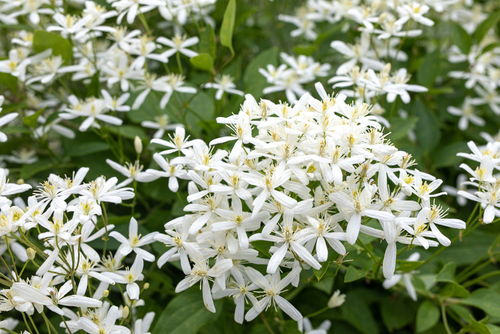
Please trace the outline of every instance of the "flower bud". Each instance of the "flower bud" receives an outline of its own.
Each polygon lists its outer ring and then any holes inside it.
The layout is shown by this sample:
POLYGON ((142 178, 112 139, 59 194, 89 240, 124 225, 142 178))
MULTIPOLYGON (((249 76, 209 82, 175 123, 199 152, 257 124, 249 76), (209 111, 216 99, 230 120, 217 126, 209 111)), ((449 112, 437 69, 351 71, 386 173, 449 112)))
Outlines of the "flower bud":
POLYGON ((147 282, 146 282, 143 287, 144 290, 147 290, 150 286, 151 285, 147 282))
POLYGON ((143 147, 142 141, 137 135, 134 140, 134 146, 137 153, 139 156, 142 153, 143 147))
POLYGON ((127 318, 130 312, 129 307, 127 306, 125 306, 122 311, 122 316, 123 318, 127 318))
POLYGON ((329 308, 333 308, 341 306, 345 301, 346 296, 345 294, 341 294, 341 291, 337 289, 330 299, 327 304, 329 308))
POLYGON ((102 294, 103 297, 106 298, 109 296, 109 290, 104 290, 102 294))
POLYGON ((26 250, 27 256, 29 260, 34 260, 34 259, 36 255, 36 251, 32 248, 31 247, 26 250))
POLYGON ((18 185, 21 185, 25 183, 24 180, 25 179, 18 179, 17 182, 18 185))

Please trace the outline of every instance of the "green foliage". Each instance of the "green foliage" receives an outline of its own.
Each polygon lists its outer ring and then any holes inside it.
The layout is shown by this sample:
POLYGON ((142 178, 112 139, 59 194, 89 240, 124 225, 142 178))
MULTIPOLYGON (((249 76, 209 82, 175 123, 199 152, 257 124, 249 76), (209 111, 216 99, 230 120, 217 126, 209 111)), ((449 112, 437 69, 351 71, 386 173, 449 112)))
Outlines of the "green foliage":
POLYGON ((431 301, 426 300, 420 304, 417 311, 416 318, 416 329, 418 333, 426 331, 430 329, 435 326, 438 322, 440 318, 440 311, 438 307, 431 301))
POLYGON ((61 56, 63 60, 65 65, 70 65, 73 57, 73 51, 71 45, 68 40, 64 38, 57 34, 40 30, 36 30, 34 34, 33 43, 34 52, 39 53, 48 49, 52 49, 52 56, 61 56))
POLYGON ((235 23, 236 9, 236 0, 229 0, 227 7, 225 11, 220 33, 220 41, 222 45, 228 47, 230 50, 234 58, 234 51, 232 43, 233 32, 235 23))

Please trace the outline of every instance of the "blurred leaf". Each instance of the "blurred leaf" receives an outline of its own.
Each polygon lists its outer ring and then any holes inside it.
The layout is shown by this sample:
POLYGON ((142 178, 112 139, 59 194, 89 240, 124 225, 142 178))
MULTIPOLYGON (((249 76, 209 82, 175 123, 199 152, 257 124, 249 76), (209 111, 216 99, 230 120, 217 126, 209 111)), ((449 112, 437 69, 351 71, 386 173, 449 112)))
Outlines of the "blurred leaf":
POLYGON ((488 45, 481 50, 481 54, 483 54, 493 50, 500 47, 500 43, 496 42, 498 43, 492 43, 488 45))
POLYGON ((454 297, 465 298, 469 297, 470 294, 468 290, 459 284, 454 282, 449 282, 451 283, 446 284, 444 288, 439 291, 439 295, 441 296, 448 297, 454 297))
POLYGON ((18 94, 17 93, 17 87, 18 79, 12 75, 8 73, 0 73, 0 83, 6 87, 14 93, 18 94))
POLYGON ((423 62, 419 67, 417 71, 417 80, 420 85, 427 87, 432 87, 436 79, 439 74, 440 68, 440 56, 439 49, 437 49, 433 52, 428 54, 423 58, 423 62))
POLYGON ((416 127, 416 134, 418 143, 421 148, 428 152, 435 148, 439 143, 441 135, 439 126, 437 118, 427 109, 421 101, 417 100, 415 103, 415 115, 418 119, 416 127))
POLYGON ((2 132, 6 133, 4 134, 19 133, 26 133, 31 134, 32 132, 32 131, 23 126, 9 126, 7 127, 2 129, 2 132))
POLYGON ((462 52, 462 53, 466 55, 469 53, 472 43, 471 36, 466 32, 464 28, 457 24, 453 24, 451 30, 451 39, 452 43, 456 45, 462 52))
POLYGON ((54 164, 49 160, 40 160, 30 164, 26 164, 22 165, 20 173, 20 178, 23 179, 27 179, 31 177, 40 172, 50 169, 54 167, 54 164))
POLYGON ((500 19, 500 11, 497 11, 491 14, 491 15, 478 25, 474 33, 475 41, 476 39, 476 44, 479 44, 483 39, 486 35, 490 29, 494 27, 500 19))
POLYGON ((408 132, 417 124, 419 118, 413 117, 409 117, 405 119, 399 118, 391 118, 389 121, 391 125, 390 129, 387 129, 387 131, 390 131, 388 138, 392 141, 397 141, 401 139, 406 137, 408 132))
POLYGON ((381 307, 382 319, 387 328, 389 332, 391 332, 396 329, 400 329, 411 323, 415 319, 416 305, 415 303, 408 299, 400 297, 394 299, 391 297, 387 297, 382 300, 380 307, 381 307))
POLYGON ((401 260, 397 260, 396 265, 397 265, 396 270, 397 271, 399 271, 403 273, 409 272, 418 268, 425 262, 423 261, 411 261, 401 260))
POLYGON ((214 314, 207 310, 203 302, 201 292, 197 284, 196 286, 185 291, 176 296, 172 301, 170 301, 164 311, 159 315, 157 323, 151 333, 154 334, 196 334, 202 326, 214 322, 220 314, 223 301, 219 300, 213 301, 218 312, 214 314))
POLYGON ((318 46, 317 44, 301 44, 303 45, 298 45, 293 48, 293 51, 299 55, 311 56, 312 53, 317 50, 318 46))
POLYGON ((344 282, 346 283, 354 281, 359 279, 365 277, 366 274, 364 270, 355 268, 354 266, 350 265, 347 270, 344 278, 344 282))
POLYGON ((470 317, 468 321, 469 322, 469 326, 465 327, 465 329, 478 334, 491 334, 491 333, 488 327, 484 324, 477 321, 471 316, 470 317))
POLYGON ((496 317, 500 317, 500 294, 490 289, 483 288, 472 292, 468 298, 461 301, 461 303, 467 305, 474 306, 481 309, 490 315, 496 317))
POLYGON ((97 97, 100 96, 101 92, 101 87, 99 78, 100 76, 100 72, 98 71, 92 76, 90 84, 87 87, 87 97, 93 96, 97 97))
POLYGON ((117 135, 121 134, 123 137, 131 139, 135 139, 136 136, 144 140, 149 140, 149 136, 147 136, 144 130, 140 127, 132 125, 122 125, 118 127, 107 127, 108 131, 117 135))
POLYGON ((252 94, 257 101, 263 94, 263 89, 268 85, 265 77, 259 72, 259 68, 266 69, 267 64, 273 65, 275 68, 278 64, 278 49, 274 47, 263 51, 256 56, 248 65, 244 74, 243 78, 245 86, 245 93, 252 94))
POLYGON ((202 29, 200 36, 200 40, 199 47, 200 53, 204 53, 208 54, 212 56, 212 58, 215 58, 216 50, 216 45, 215 40, 214 31, 211 25, 206 25, 206 27, 202 29))
POLYGON ((374 319, 372 313, 369 308, 364 301, 355 294, 352 293, 347 296, 345 303, 339 308, 344 319, 348 322, 359 331, 364 334, 378 334, 379 332, 377 324, 374 319))
POLYGON ((440 318, 440 311, 438 307, 432 302, 426 299, 419 307, 417 311, 416 320, 416 332, 422 332, 428 330, 435 326, 438 322, 440 318))
POLYGON ((231 52, 234 57, 234 50, 232 44, 232 37, 234 28, 236 12, 236 0, 229 0, 228 4, 225 11, 220 32, 220 41, 222 45, 228 47, 231 51, 231 52))
POLYGON ((206 71, 210 73, 214 73, 213 67, 214 65, 214 60, 213 58, 210 54, 206 53, 201 53, 196 56, 190 59, 191 64, 195 67, 206 71))
POLYGON ((435 168, 450 167, 455 166, 459 164, 464 158, 457 156, 457 153, 462 152, 468 152, 468 147, 466 142, 454 142, 447 145, 436 151, 432 158, 435 168))
POLYGON ((46 107, 43 107, 43 108, 39 110, 35 113, 29 116, 27 116, 23 117, 23 120, 22 120, 25 125, 31 128, 36 128, 37 122, 38 117, 41 115, 46 107))
POLYGON ((52 49, 52 55, 55 56, 61 55, 65 65, 70 65, 73 57, 73 53, 71 45, 68 40, 57 34, 44 31, 40 30, 36 30, 34 34, 33 43, 33 48, 36 53, 39 53, 48 49, 52 49))
POLYGON ((105 151, 110 149, 107 143, 105 142, 81 142, 75 141, 71 151, 68 152, 69 155, 75 157, 84 156, 98 152, 105 151))
POLYGON ((455 283, 455 275, 456 267, 455 263, 451 262, 450 263, 446 263, 445 265, 440 271, 436 277, 435 280, 439 282, 450 282, 455 283))
POLYGON ((490 330, 491 334, 500 334, 500 327, 497 326, 492 324, 488 324, 486 325, 489 330, 490 330))

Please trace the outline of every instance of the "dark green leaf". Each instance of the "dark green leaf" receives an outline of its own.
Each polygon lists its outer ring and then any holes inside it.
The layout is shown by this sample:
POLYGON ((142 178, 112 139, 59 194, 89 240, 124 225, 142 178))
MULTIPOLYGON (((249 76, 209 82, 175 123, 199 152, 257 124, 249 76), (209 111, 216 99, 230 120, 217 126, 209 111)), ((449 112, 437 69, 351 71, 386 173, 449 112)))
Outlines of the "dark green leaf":
POLYGON ((411 261, 401 260, 397 260, 397 264, 396 271, 398 271, 404 273, 409 272, 418 268, 425 262, 423 261, 411 261))
POLYGON ((418 119, 416 127, 416 134, 419 145, 423 150, 428 152, 435 148, 439 143, 441 135, 439 125, 436 116, 432 113, 425 107, 421 101, 417 100, 415 103, 415 115, 418 119))
POLYGON ((432 159, 435 167, 437 168, 457 166, 459 162, 464 159, 458 156, 457 157, 457 153, 462 152, 468 152, 467 142, 455 142, 448 145, 442 147, 441 149, 437 150, 432 159))
POLYGON ((388 297, 383 299, 381 305, 380 304, 381 309, 382 319, 387 328, 389 332, 391 332, 396 329, 400 329, 404 327, 413 321, 415 317, 416 307, 416 303, 415 303, 408 299, 400 297, 393 299, 392 297, 388 297))
POLYGON ((386 131, 390 131, 388 138, 393 141, 397 141, 406 137, 408 131, 412 129, 417 123, 418 119, 415 117, 409 117, 405 119, 397 118, 391 118, 390 121, 391 127, 386 131))
POLYGON ((422 332, 428 330, 435 326, 438 322, 440 317, 440 311, 438 307, 432 302, 426 299, 419 307, 417 311, 416 320, 416 332, 422 332))
POLYGON ((69 155, 75 157, 84 156, 95 153, 108 150, 110 149, 107 143, 105 142, 80 142, 75 141, 75 143, 71 151, 68 152, 69 155))
POLYGON ((479 334, 491 334, 490 329, 484 324, 477 321, 471 316, 470 315, 469 322, 469 326, 465 327, 472 332, 479 334))
POLYGON ((347 270, 344 278, 344 282, 346 283, 354 281, 364 277, 366 274, 364 270, 355 268, 354 266, 350 265, 347 270))
POLYGON ((203 325, 209 324, 215 321, 221 312, 222 300, 218 300, 214 301, 215 306, 219 312, 214 314, 208 311, 203 303, 202 294, 197 284, 196 286, 178 295, 173 299, 159 316, 157 323, 151 334, 196 334, 203 325))
POLYGON ((452 28, 451 29, 451 39, 453 44, 457 45, 457 46, 464 54, 468 54, 470 50, 472 43, 471 37, 470 36, 461 26, 457 24, 453 24, 452 28))
POLYGON ((235 21, 236 11, 236 0, 230 0, 226 8, 224 15, 220 32, 220 41, 222 45, 228 47, 231 51, 231 52, 234 57, 234 50, 232 44, 232 39, 235 21))
POLYGON ((439 74, 440 68, 440 54, 438 49, 433 52, 428 54, 423 58, 423 62, 419 67, 417 71, 417 79, 418 83, 426 87, 431 87, 434 83, 436 79, 439 74))
POLYGON ((340 309, 342 316, 345 320, 359 331, 364 334, 377 334, 379 333, 377 324, 374 319, 371 311, 364 301, 360 297, 355 295, 351 293, 351 294, 347 296, 345 303, 340 307, 340 309))
POLYGON ((72 60, 73 53, 71 45, 69 41, 57 34, 44 31, 40 30, 36 30, 34 34, 33 44, 34 52, 39 53, 48 49, 52 49, 52 55, 56 56, 60 55, 64 61, 64 65, 70 65, 72 60))
POLYGON ((483 288, 472 292, 468 298, 461 301, 461 303, 467 305, 474 306, 481 309, 490 315, 496 317, 500 317, 500 294, 490 289, 483 288))
POLYGON ((496 25, 500 18, 500 11, 495 11, 497 12, 492 13, 489 17, 479 24, 475 31, 474 36, 476 40, 476 43, 479 44, 483 39, 491 28, 492 28, 496 25))
POLYGON ((274 244, 273 243, 268 241, 259 240, 257 241, 253 241, 251 242, 252 246, 265 256, 269 258, 271 258, 271 254, 269 252, 270 247, 274 244))
POLYGON ((120 134, 124 137, 131 139, 135 139, 136 136, 144 140, 148 140, 149 138, 141 127, 130 125, 122 125, 118 127, 111 127, 107 128, 109 132, 116 134, 120 134))
POLYGON ((212 56, 210 54, 206 53, 201 53, 196 56, 190 59, 191 64, 195 67, 206 71, 210 73, 213 73, 214 60, 212 56))

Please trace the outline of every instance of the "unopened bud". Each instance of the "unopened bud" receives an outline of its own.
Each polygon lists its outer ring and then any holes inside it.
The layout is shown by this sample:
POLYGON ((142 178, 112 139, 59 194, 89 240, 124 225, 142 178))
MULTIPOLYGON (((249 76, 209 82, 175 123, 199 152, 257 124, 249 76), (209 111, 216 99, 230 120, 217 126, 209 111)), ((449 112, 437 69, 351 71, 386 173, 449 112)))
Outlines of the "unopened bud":
POLYGON ((32 248, 31 247, 26 250, 27 256, 29 260, 34 260, 34 259, 36 255, 36 251, 32 248))
POLYGON ((17 182, 18 185, 21 185, 25 183, 24 180, 25 179, 18 179, 17 182))
POLYGON ((103 297, 106 298, 109 296, 109 290, 104 290, 102 294, 103 297))
POLYGON ((346 296, 345 294, 341 294, 341 291, 337 289, 328 302, 328 304, 327 304, 329 308, 333 308, 341 306, 345 301, 346 296))
POLYGON ((142 153, 143 147, 142 141, 137 135, 134 140, 134 146, 137 153, 139 156, 142 153))
POLYGON ((122 311, 122 316, 123 318, 127 318, 130 312, 129 307, 127 306, 125 306, 122 311))
POLYGON ((150 286, 151 285, 147 282, 146 282, 143 287, 144 290, 147 290, 150 286))

